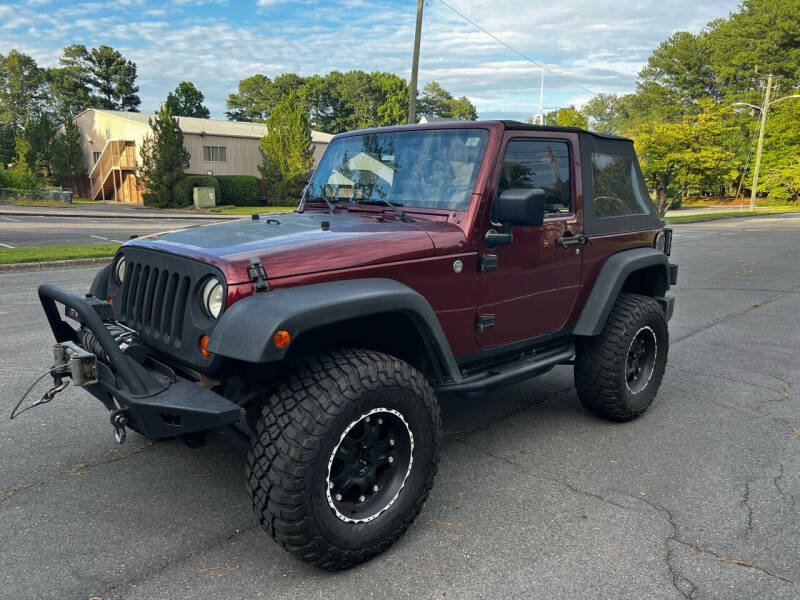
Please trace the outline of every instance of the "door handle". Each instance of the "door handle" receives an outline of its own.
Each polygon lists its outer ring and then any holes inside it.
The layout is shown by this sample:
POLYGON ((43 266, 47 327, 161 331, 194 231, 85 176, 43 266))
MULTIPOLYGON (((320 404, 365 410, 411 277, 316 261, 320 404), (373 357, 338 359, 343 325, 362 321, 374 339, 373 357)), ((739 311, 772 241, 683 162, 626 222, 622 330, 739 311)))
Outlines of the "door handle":
POLYGON ((560 237, 556 240, 556 244, 564 248, 573 245, 584 245, 588 243, 588 237, 583 234, 578 234, 576 235, 564 235, 560 237))

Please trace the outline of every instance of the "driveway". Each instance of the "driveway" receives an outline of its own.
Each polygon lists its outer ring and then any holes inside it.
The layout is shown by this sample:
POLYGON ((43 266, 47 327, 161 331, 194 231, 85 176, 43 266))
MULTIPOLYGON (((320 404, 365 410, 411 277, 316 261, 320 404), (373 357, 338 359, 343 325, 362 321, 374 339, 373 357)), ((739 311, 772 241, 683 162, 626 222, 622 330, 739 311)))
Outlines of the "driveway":
POLYGON ((0 412, 0 598, 164 598, 468 598, 795 599, 800 597, 800 319, 800 217, 792 215, 676 226, 673 257, 680 269, 669 366, 658 398, 643 418, 619 425, 591 417, 576 400, 570 367, 558 367, 544 377, 467 400, 450 400, 442 405, 446 435, 437 483, 417 523, 387 553, 351 571, 331 574, 308 567, 281 550, 257 525, 244 492, 243 466, 247 443, 233 428, 213 432, 204 447, 193 451, 178 441, 151 443, 133 433, 124 447, 115 445, 106 411, 92 397, 72 389, 11 423, 5 417, 26 386, 49 366, 51 338, 35 299, 35 286, 45 278, 76 292, 85 292, 94 271, 85 269, 0 275, 0 412))

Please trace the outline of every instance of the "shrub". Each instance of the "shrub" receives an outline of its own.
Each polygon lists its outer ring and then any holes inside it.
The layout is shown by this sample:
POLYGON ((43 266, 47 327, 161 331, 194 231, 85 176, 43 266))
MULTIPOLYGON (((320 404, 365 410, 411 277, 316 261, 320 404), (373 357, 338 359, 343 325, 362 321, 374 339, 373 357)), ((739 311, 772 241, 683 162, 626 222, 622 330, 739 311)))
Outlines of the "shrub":
POLYGON ((216 176, 221 188, 221 192, 226 204, 238 206, 257 206, 261 204, 261 187, 259 178, 255 176, 239 175, 226 175, 222 176, 216 176))
POLYGON ((202 175, 189 175, 180 179, 173 185, 172 192, 172 204, 179 207, 190 206, 193 204, 193 189, 196 187, 213 187, 215 191, 215 200, 217 205, 222 204, 222 197, 220 183, 215 177, 202 175))

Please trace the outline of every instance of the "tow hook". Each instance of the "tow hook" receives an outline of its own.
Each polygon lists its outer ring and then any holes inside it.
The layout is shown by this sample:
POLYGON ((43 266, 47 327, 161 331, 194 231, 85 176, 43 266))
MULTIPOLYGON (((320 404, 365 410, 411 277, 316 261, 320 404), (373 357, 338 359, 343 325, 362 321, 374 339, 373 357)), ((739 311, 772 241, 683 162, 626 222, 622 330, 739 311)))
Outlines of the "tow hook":
POLYGON ((112 411, 110 414, 110 421, 114 431, 115 438, 118 444, 123 444, 126 440, 127 435, 125 427, 128 421, 125 409, 118 409, 112 411))

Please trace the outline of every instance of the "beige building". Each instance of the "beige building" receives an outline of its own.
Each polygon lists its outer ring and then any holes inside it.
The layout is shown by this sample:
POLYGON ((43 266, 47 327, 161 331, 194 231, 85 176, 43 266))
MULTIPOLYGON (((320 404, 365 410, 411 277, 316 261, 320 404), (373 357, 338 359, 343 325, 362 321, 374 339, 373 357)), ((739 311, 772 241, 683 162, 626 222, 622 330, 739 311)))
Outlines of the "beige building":
MULTIPOLYGON (((89 177, 86 191, 92 198, 142 204, 142 196, 136 185, 136 168, 142 141, 152 132, 147 120, 154 115, 140 113, 93 109, 86 109, 74 118, 81 135, 84 159, 89 177)), ((186 117, 177 117, 184 136, 184 144, 191 157, 187 174, 238 175, 260 176, 258 168, 261 163, 259 141, 266 133, 266 125, 256 123, 186 117)), ((333 135, 311 130, 315 167, 333 135)))

